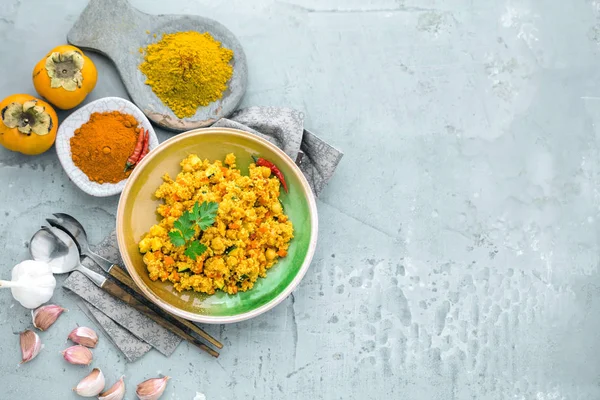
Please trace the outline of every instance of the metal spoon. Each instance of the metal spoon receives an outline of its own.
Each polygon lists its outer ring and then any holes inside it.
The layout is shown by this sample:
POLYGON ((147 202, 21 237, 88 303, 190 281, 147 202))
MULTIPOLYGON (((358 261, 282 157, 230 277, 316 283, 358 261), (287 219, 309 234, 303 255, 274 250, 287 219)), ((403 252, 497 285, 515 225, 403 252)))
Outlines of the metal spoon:
POLYGON ((80 256, 75 243, 70 236, 57 228, 44 227, 33 235, 30 241, 29 249, 32 256, 35 260, 48 262, 52 268, 52 272, 56 274, 61 274, 70 272, 76 270, 84 274, 97 285, 101 287, 106 278, 103 276, 81 265, 80 260, 80 256), (57 260, 62 262, 52 262, 57 260), (65 258, 62 260, 58 259, 65 258), (73 256, 68 255, 73 254, 73 256))
POLYGON ((58 220, 50 219, 46 219, 51 226, 65 230, 73 239, 77 245, 81 254, 90 258, 104 270, 108 272, 114 264, 108 260, 91 251, 85 230, 81 223, 75 218, 70 215, 63 213, 55 213, 53 214, 58 220))
MULTIPOLYGON (((29 247, 30 253, 34 258, 48 262, 68 255, 69 249, 65 243, 49 228, 46 228, 39 231, 31 238, 29 247), (34 251, 36 256, 33 255, 34 251), (35 251, 31 250, 35 248, 35 251)), ((53 272, 57 274, 61 272, 53 272)))
POLYGON ((77 247, 80 253, 89 257, 106 272, 122 284, 144 296, 129 275, 125 271, 115 264, 91 251, 87 240, 87 236, 83 227, 75 218, 67 214, 61 213, 55 213, 54 215, 57 219, 46 218, 46 219, 54 229, 58 229, 62 232, 68 235, 77 247))

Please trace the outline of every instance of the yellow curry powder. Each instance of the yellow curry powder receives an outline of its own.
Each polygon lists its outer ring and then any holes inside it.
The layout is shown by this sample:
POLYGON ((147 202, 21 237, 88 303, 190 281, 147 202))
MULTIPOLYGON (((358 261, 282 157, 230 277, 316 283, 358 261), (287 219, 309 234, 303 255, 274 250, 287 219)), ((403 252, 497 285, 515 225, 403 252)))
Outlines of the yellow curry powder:
POLYGON ((233 56, 233 51, 224 47, 207 32, 202 34, 194 31, 188 31, 163 35, 160 41, 149 45, 145 50, 145 57, 139 68, 147 77, 146 82, 161 101, 171 109, 178 118, 192 117, 199 106, 205 106, 221 98, 233 73, 233 67, 229 64, 233 56))

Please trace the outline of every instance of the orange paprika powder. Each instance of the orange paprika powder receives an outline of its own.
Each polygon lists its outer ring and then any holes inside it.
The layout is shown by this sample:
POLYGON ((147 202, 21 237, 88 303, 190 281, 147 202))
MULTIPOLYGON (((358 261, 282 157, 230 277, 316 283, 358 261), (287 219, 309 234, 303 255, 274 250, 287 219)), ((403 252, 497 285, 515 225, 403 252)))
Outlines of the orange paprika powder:
POLYGON ((84 172, 90 180, 99 183, 117 183, 131 175, 129 170, 125 172, 123 167, 134 150, 140 130, 137 120, 131 115, 113 111, 114 112, 95 113, 91 114, 89 121, 76 130, 70 141, 72 158, 74 164, 84 172))

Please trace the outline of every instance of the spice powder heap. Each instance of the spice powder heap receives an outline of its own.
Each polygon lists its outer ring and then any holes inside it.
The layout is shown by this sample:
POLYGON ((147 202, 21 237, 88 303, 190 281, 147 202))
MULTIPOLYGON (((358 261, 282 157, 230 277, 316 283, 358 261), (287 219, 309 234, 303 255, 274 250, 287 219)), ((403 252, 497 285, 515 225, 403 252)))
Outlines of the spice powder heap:
MULTIPOLYGON (((229 63, 233 56, 233 51, 224 47, 207 32, 202 34, 194 31, 188 31, 169 34, 164 34, 161 40, 148 46, 145 50, 144 62, 138 67, 147 77, 146 84, 152 87, 153 91, 161 101, 171 109, 178 118, 192 117, 199 106, 205 106, 221 98, 233 73, 233 68, 229 63)), ((139 50, 144 53, 144 48, 139 50)))
POLYGON ((75 165, 83 171, 91 181, 99 183, 117 183, 129 176, 132 171, 123 171, 128 158, 134 150, 140 130, 137 120, 131 115, 113 111, 114 112, 92 113, 89 120, 74 132, 74 136, 70 140, 72 159, 75 165))

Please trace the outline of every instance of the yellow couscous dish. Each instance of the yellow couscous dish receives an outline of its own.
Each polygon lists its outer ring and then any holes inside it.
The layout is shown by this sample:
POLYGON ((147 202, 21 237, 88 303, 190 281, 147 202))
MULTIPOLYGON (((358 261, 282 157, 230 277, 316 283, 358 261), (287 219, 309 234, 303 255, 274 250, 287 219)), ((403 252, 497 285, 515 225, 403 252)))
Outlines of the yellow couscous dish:
POLYGON ((265 277, 268 270, 282 257, 286 256, 290 241, 293 237, 293 226, 285 214, 279 199, 280 183, 269 168, 250 164, 248 176, 243 176, 237 167, 235 154, 228 154, 223 163, 219 160, 212 163, 193 154, 187 157, 180 163, 182 170, 174 180, 165 173, 164 181, 154 194, 165 202, 156 209, 162 220, 154 225, 138 244, 151 280, 172 281, 177 291, 190 290, 212 294, 218 289, 230 294, 251 289, 259 277, 265 277), (209 213, 212 206, 214 213, 209 213))

